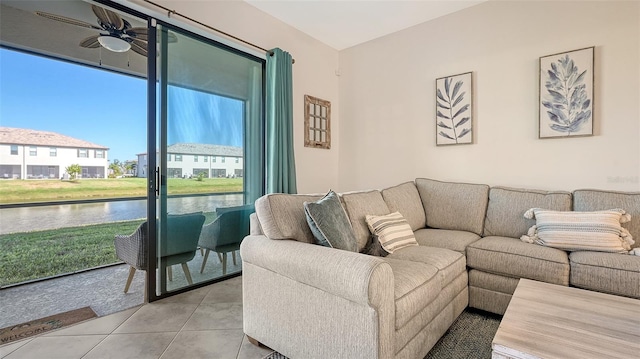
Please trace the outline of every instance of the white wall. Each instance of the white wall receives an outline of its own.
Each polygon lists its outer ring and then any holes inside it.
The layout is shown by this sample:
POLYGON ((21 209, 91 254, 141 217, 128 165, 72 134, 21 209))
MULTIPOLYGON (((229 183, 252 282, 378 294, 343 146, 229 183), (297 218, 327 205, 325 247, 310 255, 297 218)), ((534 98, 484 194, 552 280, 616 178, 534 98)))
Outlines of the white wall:
MULTIPOLYGON (((267 49, 278 47, 292 54, 295 60, 293 67, 294 123, 294 140, 297 171, 298 193, 324 192, 329 188, 336 188, 338 183, 338 158, 340 138, 339 119, 338 77, 334 74, 338 66, 338 51, 285 24, 273 17, 242 1, 185 1, 157 0, 156 2, 187 16, 267 49), (305 93, 332 102, 332 148, 328 150, 304 148, 304 97, 305 93)), ((134 4, 140 2, 133 0, 134 4)))
POLYGON ((586 187, 622 190, 640 190, 640 2, 553 2, 491 1, 340 52, 340 138, 339 191, 384 187, 419 177, 531 188, 567 190, 586 187), (595 45, 595 136, 578 138, 538 139, 538 57, 595 45), (435 146, 435 78, 473 71, 474 91, 474 145, 435 146))

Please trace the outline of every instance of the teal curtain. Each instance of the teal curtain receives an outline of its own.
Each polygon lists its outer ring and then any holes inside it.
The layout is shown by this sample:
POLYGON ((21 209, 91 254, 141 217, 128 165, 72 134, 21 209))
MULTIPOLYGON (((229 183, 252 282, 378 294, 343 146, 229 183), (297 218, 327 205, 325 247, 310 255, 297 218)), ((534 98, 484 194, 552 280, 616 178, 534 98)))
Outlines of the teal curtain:
POLYGON ((277 48, 270 51, 267 56, 266 67, 266 170, 266 193, 297 193, 293 135, 293 106, 292 83, 292 57, 289 53, 277 48))

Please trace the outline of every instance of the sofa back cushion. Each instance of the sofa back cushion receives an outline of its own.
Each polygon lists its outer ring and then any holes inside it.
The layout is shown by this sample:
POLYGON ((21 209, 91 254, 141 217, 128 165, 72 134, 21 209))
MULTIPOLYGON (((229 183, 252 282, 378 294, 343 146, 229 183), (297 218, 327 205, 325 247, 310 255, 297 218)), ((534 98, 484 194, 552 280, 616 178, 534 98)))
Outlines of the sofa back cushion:
POLYGON ((481 235, 483 231, 484 220, 488 202, 489 186, 481 184, 472 184, 437 181, 423 178, 418 178, 415 182, 421 198, 426 215, 427 226, 432 228, 445 229, 468 231, 481 235))
POLYGON ((539 208, 558 211, 570 211, 572 204, 572 197, 570 192, 563 192, 559 191, 553 192, 502 187, 491 187, 489 194, 489 201, 484 226, 483 236, 499 236, 515 238, 519 238, 523 235, 527 234, 528 229, 536 223, 535 219, 528 219, 524 217, 524 213, 531 208, 539 208))
POLYGON ((382 196, 381 192, 376 189, 371 191, 347 193, 343 194, 342 198, 354 232, 358 246, 358 251, 361 252, 367 245, 371 234, 366 221, 366 215, 371 215, 376 216, 390 214, 389 209, 382 196))
POLYGON ((623 223, 622 227, 628 230, 634 239, 636 243, 631 247, 636 248, 640 248, 640 192, 619 192, 613 191, 591 190, 577 190, 573 192, 573 209, 576 211, 595 211, 606 210, 614 208, 618 208, 622 209, 631 216, 631 220, 627 223, 623 223))
POLYGON ((321 199, 323 195, 307 195, 285 194, 277 193, 263 196, 256 200, 255 208, 262 230, 266 236, 272 239, 290 239, 308 243, 314 243, 314 237, 307 222, 304 210, 304 202, 312 202, 321 199))
POLYGON ((420 229, 425 228, 426 224, 426 217, 423 205, 417 188, 414 182, 407 182, 393 187, 387 188, 381 191, 383 198, 391 212, 399 212, 407 221, 413 231, 420 229))

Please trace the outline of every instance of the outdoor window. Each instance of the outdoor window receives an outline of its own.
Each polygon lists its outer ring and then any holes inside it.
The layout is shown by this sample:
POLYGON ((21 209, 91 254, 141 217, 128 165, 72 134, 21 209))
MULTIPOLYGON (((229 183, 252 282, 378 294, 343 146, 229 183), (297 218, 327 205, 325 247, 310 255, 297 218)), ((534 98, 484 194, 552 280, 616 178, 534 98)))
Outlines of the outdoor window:
POLYGON ((37 147, 31 146, 29 149, 29 155, 32 156, 37 156, 37 147))
POLYGON ((169 153, 167 156, 167 161, 170 162, 172 158, 172 155, 169 153))
POLYGON ((226 170, 224 169, 212 169, 212 177, 216 177, 220 178, 222 177, 226 177, 226 170))
POLYGON ((16 145, 11 145, 10 151, 11 149, 11 155, 18 155, 18 146, 16 145))
POLYGON ((204 162, 208 162, 208 156, 204 156, 204 162))
POLYGON ((194 162, 198 162, 198 155, 194 155, 194 162))
POLYGON ((104 150, 95 150, 95 158, 104 158, 104 150))
POLYGON ((86 149, 78 149, 78 157, 81 158, 88 158, 88 150, 86 149))
POLYGON ((239 158, 236 158, 235 161, 235 163, 239 163, 239 158))
POLYGON ((209 176, 209 171, 208 169, 198 168, 194 168, 193 173, 194 176, 196 177, 201 176, 204 178, 208 178, 209 176))
POLYGON ((27 165, 27 179, 49 179, 58 178, 59 174, 59 166, 37 166, 27 165))
POLYGON ((175 157, 175 161, 177 162, 181 162, 182 160, 182 155, 180 155, 176 154, 175 157))
POLYGON ((167 170, 167 174, 169 178, 181 178, 182 176, 182 169, 180 168, 168 168, 167 170))
POLYGON ((82 169, 82 178, 105 178, 105 168, 101 166, 83 166, 82 169))
POLYGON ((21 177, 21 169, 22 169, 20 165, 0 165, 0 178, 7 179, 20 179, 21 177))
POLYGON ((225 163, 226 158, 225 157, 221 157, 221 163, 225 163))
POLYGON ((216 163, 216 160, 217 162, 216 156, 212 156, 212 163, 216 163))
POLYGON ((50 157, 56 157, 57 155, 57 148, 50 148, 50 157))

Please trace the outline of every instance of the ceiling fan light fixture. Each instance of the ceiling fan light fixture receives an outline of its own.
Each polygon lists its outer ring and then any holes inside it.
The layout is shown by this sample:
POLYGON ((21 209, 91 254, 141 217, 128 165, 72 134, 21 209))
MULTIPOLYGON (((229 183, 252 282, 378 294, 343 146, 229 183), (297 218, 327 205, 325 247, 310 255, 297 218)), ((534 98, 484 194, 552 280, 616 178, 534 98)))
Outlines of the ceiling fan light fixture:
POLYGON ((98 42, 105 48, 111 51, 116 52, 125 52, 129 50, 131 46, 128 42, 120 38, 107 35, 98 37, 98 42))

